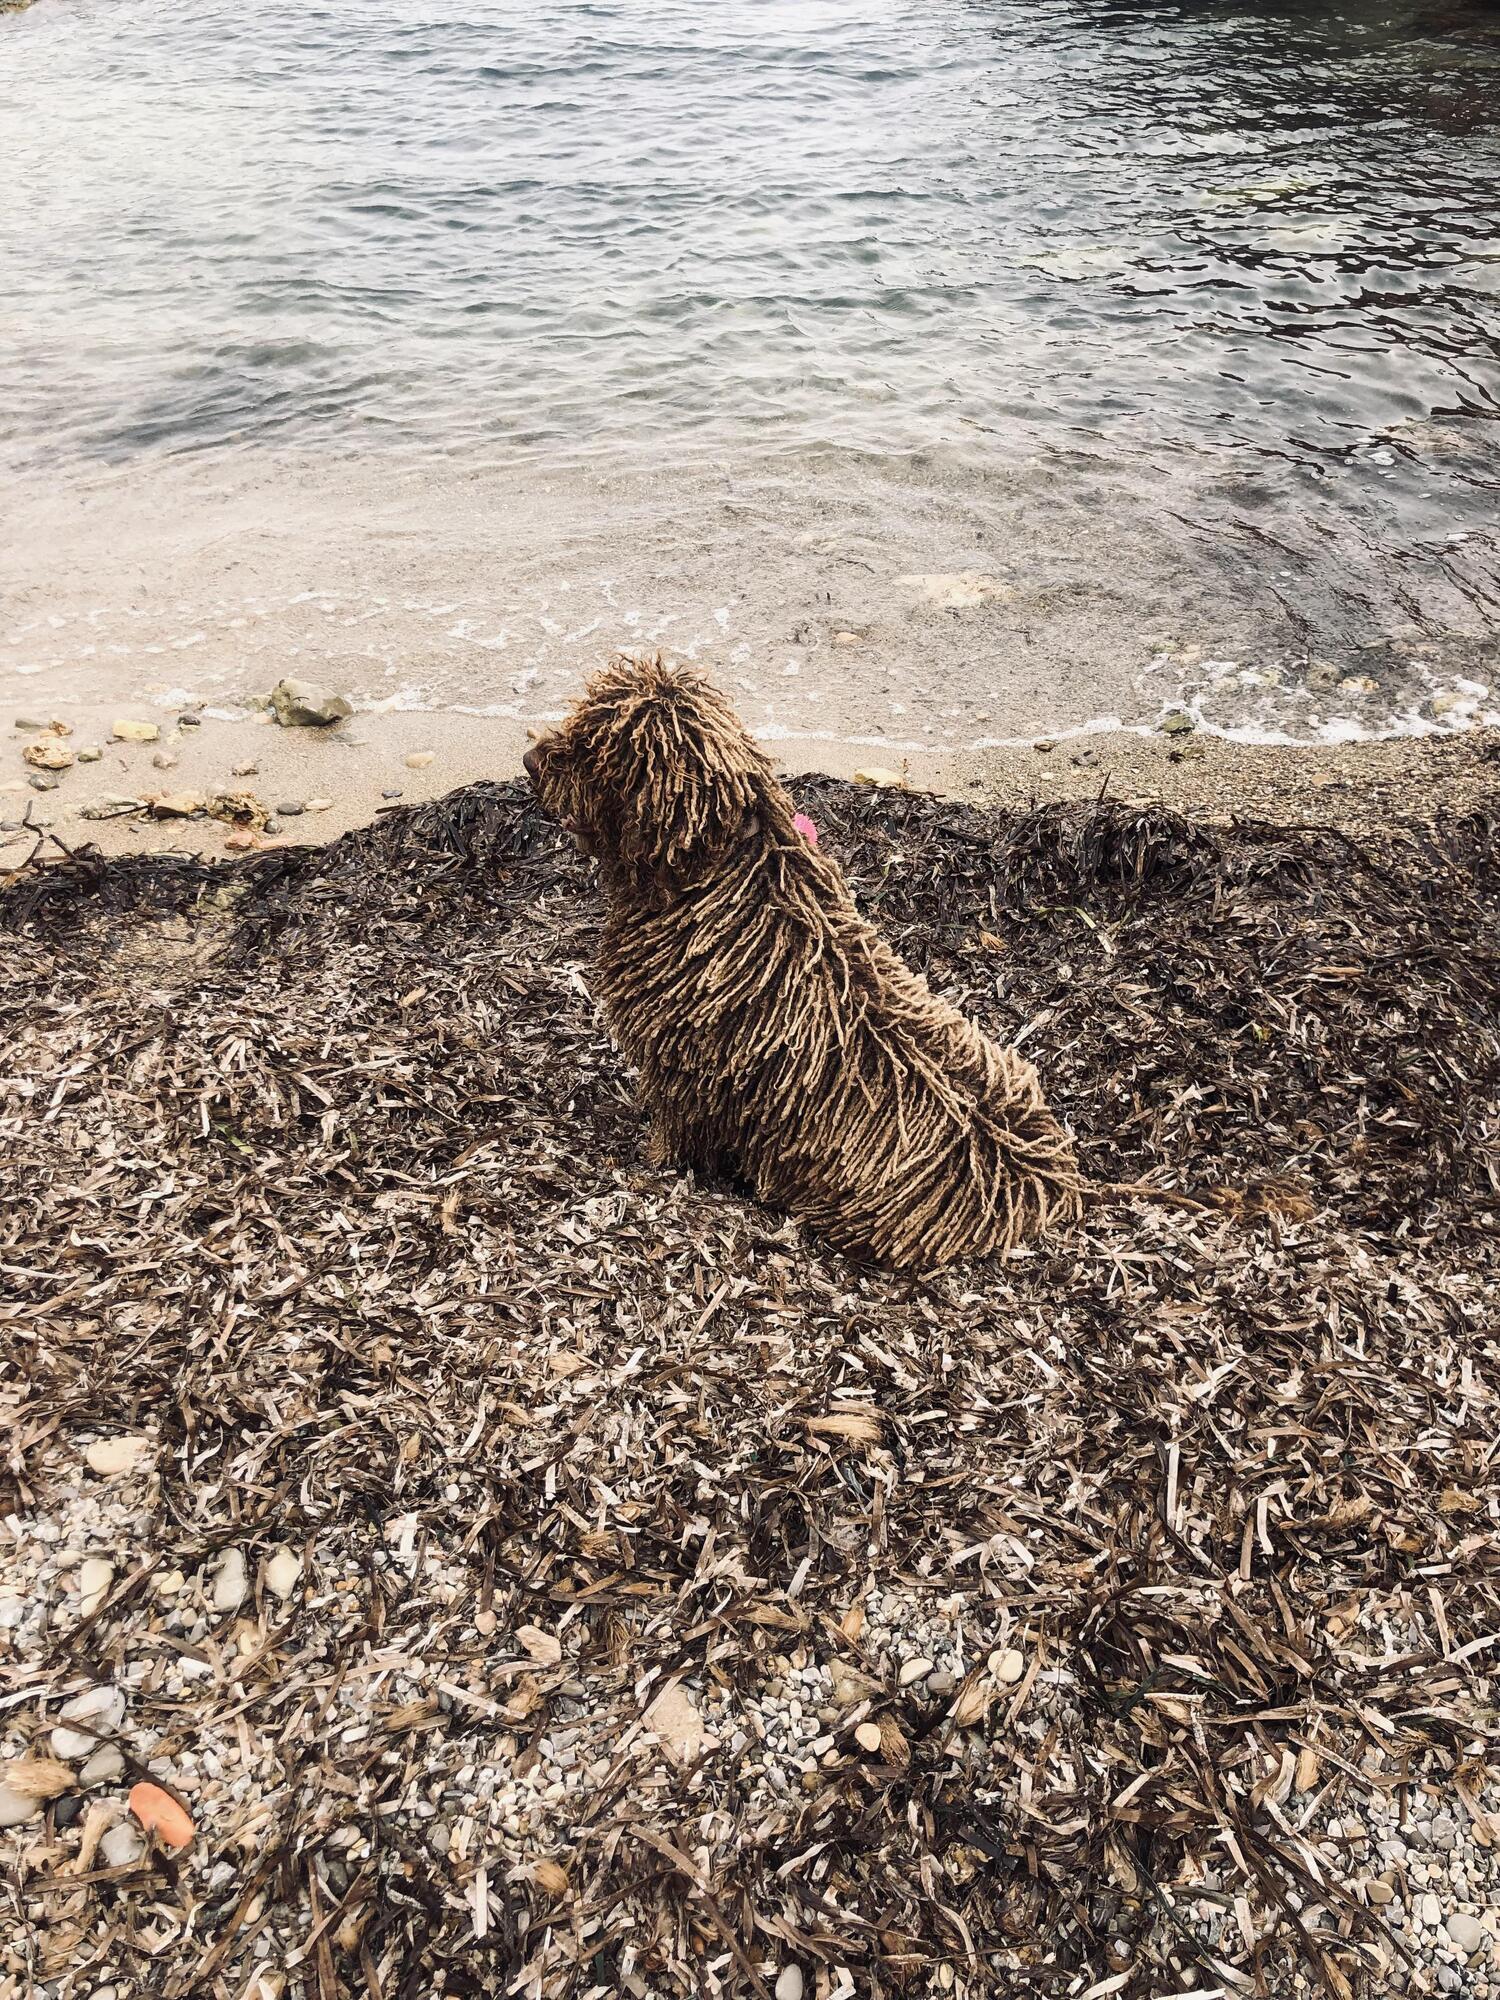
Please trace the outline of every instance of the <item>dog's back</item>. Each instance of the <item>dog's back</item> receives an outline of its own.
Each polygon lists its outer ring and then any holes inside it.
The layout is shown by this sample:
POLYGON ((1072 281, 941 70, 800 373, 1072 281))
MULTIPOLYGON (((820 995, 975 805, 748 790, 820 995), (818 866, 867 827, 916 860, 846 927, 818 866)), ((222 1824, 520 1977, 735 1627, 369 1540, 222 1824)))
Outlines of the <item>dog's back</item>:
POLYGON ((612 911, 600 963, 600 994, 620 1047, 638 1068, 658 1125, 658 1152, 707 1169, 737 1169, 765 1198, 791 1207, 821 1236, 854 1255, 905 1268, 989 1255, 1077 1211, 1076 1171, 1067 1139, 1045 1106, 1035 1070, 931 991, 857 915, 837 866, 794 839, 790 850, 771 839, 727 862, 711 880, 659 909, 612 911))

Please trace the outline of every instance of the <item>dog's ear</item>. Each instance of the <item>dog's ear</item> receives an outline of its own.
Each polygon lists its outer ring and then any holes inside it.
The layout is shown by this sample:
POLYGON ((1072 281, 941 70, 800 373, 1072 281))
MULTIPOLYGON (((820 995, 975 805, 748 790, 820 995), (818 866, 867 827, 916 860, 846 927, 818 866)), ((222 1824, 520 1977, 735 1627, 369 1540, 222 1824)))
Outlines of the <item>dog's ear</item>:
POLYGON ((598 776, 612 806, 621 858, 655 880, 680 879, 744 834, 766 796, 771 765, 746 732, 730 704, 703 677, 689 668, 671 667, 657 657, 612 662, 590 693, 589 711, 604 724, 593 746, 598 776))

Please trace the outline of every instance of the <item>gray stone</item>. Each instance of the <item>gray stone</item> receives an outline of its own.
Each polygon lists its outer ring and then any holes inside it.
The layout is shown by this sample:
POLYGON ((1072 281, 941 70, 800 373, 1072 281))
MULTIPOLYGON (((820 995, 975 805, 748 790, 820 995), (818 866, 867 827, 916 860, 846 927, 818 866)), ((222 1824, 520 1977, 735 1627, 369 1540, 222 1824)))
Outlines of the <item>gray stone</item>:
POLYGON ((38 1815, 42 1808, 42 1802, 15 1790, 0 1782, 0 1828, 9 1828, 25 1824, 38 1815))
POLYGON ((1468 1957, 1480 1949, 1485 1941, 1485 1932, 1478 1918, 1463 1914, 1453 1914, 1447 1920, 1447 1932, 1454 1945, 1468 1957))
POLYGON ((278 802, 275 808, 276 813, 288 816, 300 816, 306 811, 305 803, 299 800, 278 802))
POLYGON ((80 1783, 86 1788, 116 1783, 124 1776, 124 1760, 121 1752, 114 1744, 105 1744, 96 1749, 83 1765, 80 1772, 80 1783))
POLYGON ((130 1821, 124 1821, 106 1831, 99 1844, 99 1854, 106 1868, 121 1868, 130 1866, 140 1860, 145 1851, 145 1841, 138 1827, 130 1821))
POLYGON ((98 1746, 98 1736, 111 1734, 119 1728, 125 1713, 124 1691, 107 1684, 84 1690, 61 1707, 59 1724, 51 1732, 52 1753, 66 1763, 90 1756, 98 1746), (82 1726, 71 1730, 65 1725, 76 1722, 82 1726))
POLYGON ((1193 717, 1185 711, 1175 710, 1164 717, 1159 726, 1160 732, 1169 736, 1191 734, 1197 726, 1193 717))
POLYGON ((294 678, 282 678, 271 691, 270 704, 279 724, 288 727, 324 727, 348 717, 353 713, 352 703, 343 695, 333 692, 317 684, 294 678))

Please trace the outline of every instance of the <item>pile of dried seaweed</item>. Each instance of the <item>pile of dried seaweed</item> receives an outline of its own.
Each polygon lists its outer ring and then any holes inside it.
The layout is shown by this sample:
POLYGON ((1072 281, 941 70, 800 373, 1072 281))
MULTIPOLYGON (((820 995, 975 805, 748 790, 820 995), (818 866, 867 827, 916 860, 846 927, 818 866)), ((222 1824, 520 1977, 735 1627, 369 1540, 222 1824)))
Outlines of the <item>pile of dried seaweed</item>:
POLYGON ((475 787, 335 843, 230 866, 76 858, 14 878, 5 893, 1 1412, 9 1442, 0 1524, 0 1752, 53 1755, 59 1707, 90 1689, 98 1754, 3 1839, 0 1994, 483 1995, 1089 1995, 1494 1992, 1500 1552, 1496 1434, 1500 1055, 1500 816, 1394 830, 1375 852, 1324 829, 1210 828, 1123 806, 989 813, 818 781, 802 793, 868 910, 931 981, 1033 1055, 1095 1174, 1244 1191, 1238 1214, 1095 1210, 1085 1231, 998 1265, 912 1282, 853 1268, 731 1192, 645 1168, 642 1118, 590 1005, 588 962, 598 911, 588 872, 516 787, 475 787), (140 1850, 123 1791, 148 1774, 191 1811, 194 1845, 140 1850))

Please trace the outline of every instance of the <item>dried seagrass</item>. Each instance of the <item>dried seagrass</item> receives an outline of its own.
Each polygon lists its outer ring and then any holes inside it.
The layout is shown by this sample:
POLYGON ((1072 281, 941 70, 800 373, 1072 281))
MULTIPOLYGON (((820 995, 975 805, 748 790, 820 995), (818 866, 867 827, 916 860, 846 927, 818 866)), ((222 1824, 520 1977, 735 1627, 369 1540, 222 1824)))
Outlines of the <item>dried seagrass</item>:
POLYGON ((1301 1191, 1242 1218, 1099 1209, 1007 1259, 918 1279, 856 1266, 738 1192, 642 1166, 644 1130, 587 984, 602 913, 592 873, 520 785, 476 785, 319 847, 223 865, 77 854, 0 884, 0 1764, 51 1756, 63 1710, 102 1686, 115 1778, 94 1777, 91 1735, 67 1752, 82 1785, 0 1829, 0 1997, 89 1986, 171 2000, 287 1993, 760 2000, 777 1988, 869 2000, 1145 2000, 1190 1990, 1278 2000, 1493 1987, 1493 1947, 1460 1956, 1465 1916, 1500 1907, 1500 1462, 1500 815, 1479 744, 1420 745, 1408 812, 1359 842, 1327 827, 1207 824, 1124 802, 994 812, 810 778, 796 788, 860 904, 905 959, 995 1037, 1034 1050, 1089 1170, 1301 1191), (199 1832, 192 1847, 110 1864, 132 1785, 175 1787, 199 1832), (115 1581, 86 1619, 78 1565, 103 1558, 115 1581))

